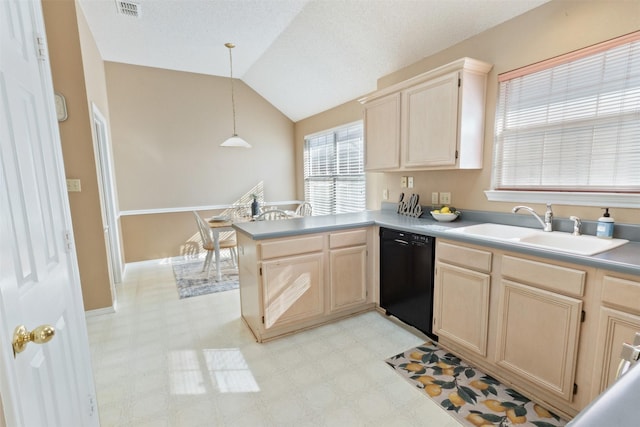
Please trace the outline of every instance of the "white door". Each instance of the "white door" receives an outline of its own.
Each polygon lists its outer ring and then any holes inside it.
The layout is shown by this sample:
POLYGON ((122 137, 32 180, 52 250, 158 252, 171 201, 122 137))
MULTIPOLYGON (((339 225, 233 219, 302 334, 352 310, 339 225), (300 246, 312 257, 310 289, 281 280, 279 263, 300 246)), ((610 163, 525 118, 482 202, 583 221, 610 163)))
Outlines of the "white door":
POLYGON ((48 426, 85 427, 99 426, 77 264, 63 169, 61 146, 54 110, 53 91, 40 1, 1 0, 0 7, 0 391, 6 424, 12 427, 43 427, 48 426), (23 325, 30 331, 44 323, 55 327, 55 336, 45 344, 28 343, 23 351, 14 355, 12 339, 16 326, 23 325))
POLYGON ((116 201, 115 180, 113 176, 110 141, 108 133, 108 128, 106 120, 95 104, 92 104, 92 108, 94 128, 94 151, 96 155, 96 164, 100 194, 102 218, 109 261, 109 268, 111 275, 111 280, 113 300, 113 307, 116 308, 116 291, 114 285, 122 282, 123 267, 120 234, 118 223, 118 211, 116 201))

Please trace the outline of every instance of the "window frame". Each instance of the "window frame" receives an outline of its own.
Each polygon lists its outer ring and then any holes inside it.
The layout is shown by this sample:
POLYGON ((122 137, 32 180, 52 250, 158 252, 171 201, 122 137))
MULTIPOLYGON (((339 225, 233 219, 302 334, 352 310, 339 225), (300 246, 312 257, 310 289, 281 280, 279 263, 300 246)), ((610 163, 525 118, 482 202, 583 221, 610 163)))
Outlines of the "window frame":
POLYGON ((348 123, 308 135, 304 136, 303 149, 303 188, 305 201, 312 203, 314 216, 319 210, 309 197, 308 190, 308 183, 309 179, 316 182, 326 181, 331 183, 333 196, 331 203, 332 210, 331 214, 337 213, 336 209, 338 205, 336 189, 338 182, 346 182, 355 180, 362 183, 363 187, 361 210, 348 212, 360 212, 366 210, 366 172, 364 168, 364 124, 363 120, 359 120, 348 123), (307 176, 307 160, 309 140, 316 138, 325 137, 333 134, 334 158, 334 170, 332 175, 324 176, 307 176), (360 154, 360 160, 361 166, 359 174, 343 174, 339 173, 340 167, 337 146, 341 141, 336 137, 340 132, 345 131, 354 126, 360 126, 362 147, 360 154))
MULTIPOLYGON (((636 208, 640 207, 640 194, 627 192, 573 191, 565 191, 559 190, 547 191, 519 189, 496 189, 496 169, 497 163, 494 158, 499 154, 496 150, 497 138, 495 134, 497 130, 497 125, 494 129, 493 160, 491 174, 491 189, 484 192, 489 201, 508 202, 549 203, 586 206, 636 208)), ((632 33, 584 48, 556 57, 501 74, 498 78, 499 82, 509 80, 561 65, 575 60, 611 49, 621 45, 640 40, 640 30, 632 33)), ((496 93, 496 106, 495 119, 498 120, 498 101, 499 93, 496 93)))

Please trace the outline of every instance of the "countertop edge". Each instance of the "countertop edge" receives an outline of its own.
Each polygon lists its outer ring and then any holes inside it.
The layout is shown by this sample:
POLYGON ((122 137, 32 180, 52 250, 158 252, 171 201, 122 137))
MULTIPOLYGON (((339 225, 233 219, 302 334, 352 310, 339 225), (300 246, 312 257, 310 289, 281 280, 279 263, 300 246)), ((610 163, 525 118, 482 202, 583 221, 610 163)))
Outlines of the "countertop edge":
POLYGON ((511 251, 527 255, 609 270, 625 274, 640 275, 640 242, 631 241, 623 246, 591 256, 578 255, 563 252, 523 246, 517 243, 498 241, 456 233, 448 233, 448 229, 476 224, 478 221, 461 219, 448 223, 441 223, 429 218, 415 218, 404 216, 388 210, 366 211, 357 213, 307 217, 284 220, 237 223, 232 225, 235 230, 255 240, 261 240, 341 230, 360 227, 378 226, 465 243, 511 251))

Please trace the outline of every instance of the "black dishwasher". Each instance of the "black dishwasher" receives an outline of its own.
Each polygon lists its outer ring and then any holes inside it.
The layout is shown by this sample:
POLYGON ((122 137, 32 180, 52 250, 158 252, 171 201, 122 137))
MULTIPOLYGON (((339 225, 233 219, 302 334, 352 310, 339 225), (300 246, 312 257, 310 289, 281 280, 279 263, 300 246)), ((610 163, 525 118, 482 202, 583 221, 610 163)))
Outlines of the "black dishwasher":
POLYGON ((387 315, 392 315, 409 325, 413 326, 426 334, 432 339, 438 340, 432 332, 434 281, 434 247, 435 239, 432 237, 384 228, 380 228, 380 306, 386 310, 387 315))

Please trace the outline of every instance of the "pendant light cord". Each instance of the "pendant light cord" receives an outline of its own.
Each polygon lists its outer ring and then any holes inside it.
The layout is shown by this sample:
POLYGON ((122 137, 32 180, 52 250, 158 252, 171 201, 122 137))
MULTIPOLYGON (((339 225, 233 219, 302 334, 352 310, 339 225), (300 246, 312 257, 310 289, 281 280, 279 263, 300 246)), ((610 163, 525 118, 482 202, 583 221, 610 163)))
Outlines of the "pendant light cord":
POLYGON ((232 43, 226 43, 225 45, 229 50, 230 70, 231 92, 232 107, 233 123, 233 135, 237 137, 236 128, 236 119, 235 100, 234 93, 233 72, 232 49, 236 46, 232 43))

